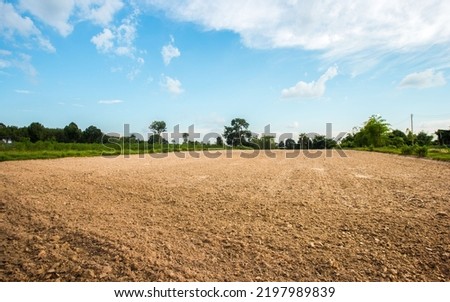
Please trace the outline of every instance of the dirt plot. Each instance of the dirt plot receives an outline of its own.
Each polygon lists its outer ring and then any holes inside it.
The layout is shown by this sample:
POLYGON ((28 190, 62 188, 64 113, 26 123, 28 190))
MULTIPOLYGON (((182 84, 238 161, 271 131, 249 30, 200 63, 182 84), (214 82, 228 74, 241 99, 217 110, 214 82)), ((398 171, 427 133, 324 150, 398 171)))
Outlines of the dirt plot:
POLYGON ((285 159, 285 151, 278 151, 275 158, 269 158, 263 154, 253 159, 242 158, 240 151, 214 159, 205 157, 180 159, 173 153, 162 159, 149 158, 72 158, 0 163, 1 267, 0 280, 5 281, 450 281, 450 163, 383 154, 347 151, 348 158, 323 156, 313 159, 301 155, 293 159, 285 159))

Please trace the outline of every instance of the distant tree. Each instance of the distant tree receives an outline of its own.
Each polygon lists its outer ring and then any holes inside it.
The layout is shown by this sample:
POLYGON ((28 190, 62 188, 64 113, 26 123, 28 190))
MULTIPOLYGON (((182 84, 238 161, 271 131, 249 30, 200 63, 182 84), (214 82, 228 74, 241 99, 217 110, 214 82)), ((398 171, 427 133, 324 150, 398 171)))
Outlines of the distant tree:
POLYGON ((285 148, 285 144, 284 141, 280 141, 278 145, 278 148, 283 149, 285 148))
POLYGON ((10 139, 8 128, 5 124, 1 123, 0 124, 0 140, 6 139, 10 139))
POLYGON ((301 149, 308 149, 310 148, 312 144, 311 140, 307 134, 305 133, 301 133, 299 136, 299 138, 298 143, 301 149))
POLYGON ((336 147, 337 146, 337 142, 334 139, 328 138, 322 135, 317 135, 313 138, 312 143, 312 148, 315 149, 331 149, 336 147))
POLYGON ((167 141, 162 138, 161 134, 167 130, 166 125, 167 124, 163 121, 154 121, 150 124, 149 129, 154 133, 149 139, 149 143, 153 143, 157 142, 160 144, 167 141))
POLYGON ((438 137, 438 141, 440 145, 449 145, 450 147, 450 130, 446 130, 440 129, 435 132, 435 133, 438 137))
POLYGON ((287 140, 286 138, 285 144, 285 148, 288 149, 295 149, 296 142, 294 142, 296 141, 290 138, 288 138, 287 140))
POLYGON ((223 140, 221 136, 217 136, 216 141, 216 145, 219 146, 223 146, 224 142, 223 144, 223 140))
POLYGON ((150 124, 149 129, 151 130, 156 134, 160 135, 167 130, 166 125, 167 124, 163 121, 154 121, 150 124))
POLYGON ((240 118, 236 118, 231 121, 231 126, 225 126, 224 136, 228 145, 234 146, 243 145, 247 145, 252 135, 250 130, 248 130, 249 124, 245 119, 240 118))
POLYGON ((82 141, 88 143, 101 143, 103 134, 101 130, 98 128, 92 125, 91 125, 82 132, 82 141))
POLYGON ((388 144, 394 146, 398 148, 404 146, 402 145, 408 144, 409 141, 406 134, 400 130, 397 129, 388 134, 388 144))
POLYGON ((187 144, 188 143, 189 133, 183 133, 182 135, 184 144, 187 144))
POLYGON ((426 133, 422 131, 417 135, 416 140, 417 144, 420 146, 426 146, 431 145, 433 138, 433 136, 429 135, 426 133))
POLYGON ((367 138, 369 145, 373 145, 374 147, 378 147, 383 146, 386 136, 389 130, 389 125, 381 116, 373 115, 369 119, 365 124, 362 130, 365 134, 367 138))
POLYGON ((365 122, 363 127, 358 130, 354 135, 354 145, 357 147, 370 146, 379 147, 384 146, 387 141, 389 129, 389 125, 381 116, 373 115, 365 122))
POLYGON ((316 135, 312 140, 312 148, 315 149, 325 149, 326 147, 326 140, 325 136, 321 135, 316 135))
POLYGON ((64 128, 64 134, 66 141, 66 142, 75 143, 80 141, 82 136, 82 132, 78 127, 76 123, 72 122, 64 128))
POLYGON ((28 136, 31 142, 34 143, 38 141, 41 141, 45 139, 45 132, 46 132, 45 128, 42 124, 35 122, 34 122, 30 124, 27 129, 28 131, 28 136))
POLYGON ((256 145, 254 146, 260 149, 276 149, 275 138, 274 136, 268 136, 264 135, 260 137, 262 138, 254 137, 252 139, 252 144, 256 145))
POLYGON ((60 128, 48 128, 46 132, 47 132, 46 140, 51 141, 61 142, 61 143, 65 142, 65 137, 64 130, 60 128))

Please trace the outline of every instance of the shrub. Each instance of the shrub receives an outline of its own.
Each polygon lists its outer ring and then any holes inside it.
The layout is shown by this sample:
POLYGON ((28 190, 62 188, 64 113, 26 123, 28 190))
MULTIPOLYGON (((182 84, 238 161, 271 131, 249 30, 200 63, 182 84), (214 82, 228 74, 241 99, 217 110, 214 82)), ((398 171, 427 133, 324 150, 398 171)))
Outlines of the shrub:
POLYGON ((412 146, 403 146, 401 149, 401 154, 404 155, 412 155, 414 151, 414 147, 412 146))
POLYGON ((415 151, 416 155, 420 157, 426 157, 428 153, 428 148, 425 146, 420 146, 415 149, 415 151))

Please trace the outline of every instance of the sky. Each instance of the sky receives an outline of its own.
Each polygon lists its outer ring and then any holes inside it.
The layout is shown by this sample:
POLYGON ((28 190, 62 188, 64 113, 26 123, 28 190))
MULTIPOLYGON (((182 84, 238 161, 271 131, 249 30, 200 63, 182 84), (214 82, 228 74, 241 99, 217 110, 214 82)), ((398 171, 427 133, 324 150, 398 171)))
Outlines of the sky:
POLYGON ((429 133, 450 127, 450 0, 353 1, 277 0, 141 0, 26 0, 10 1, 0 0, 0 122, 8 125, 25 126, 37 121, 47 127, 62 128, 74 121, 82 130, 93 124, 106 132, 123 133, 125 124, 130 125, 131 132, 147 135, 151 121, 164 120, 170 133, 178 123, 183 133, 192 125, 203 135, 210 132, 223 133, 223 127, 237 117, 246 119, 254 133, 262 133, 267 124, 273 133, 326 133, 326 123, 333 123, 333 134, 351 132, 354 127, 360 127, 373 114, 381 115, 394 129, 407 130, 413 113, 414 132, 424 131, 429 133))

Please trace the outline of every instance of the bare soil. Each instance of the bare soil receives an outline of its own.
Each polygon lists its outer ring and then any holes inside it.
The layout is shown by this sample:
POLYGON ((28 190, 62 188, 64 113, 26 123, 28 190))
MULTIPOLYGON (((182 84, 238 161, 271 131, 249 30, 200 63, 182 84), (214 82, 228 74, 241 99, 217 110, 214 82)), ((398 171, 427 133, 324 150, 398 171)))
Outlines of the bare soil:
POLYGON ((285 151, 278 151, 275 159, 263 155, 250 159, 242 158, 239 151, 213 159, 205 157, 180 159, 173 153, 159 159, 149 157, 111 158, 71 158, 0 163, 0 231, 1 281, 450 281, 450 163, 384 154, 347 151, 347 159, 334 152, 332 157, 307 158, 301 155, 293 159, 285 159, 285 151))

